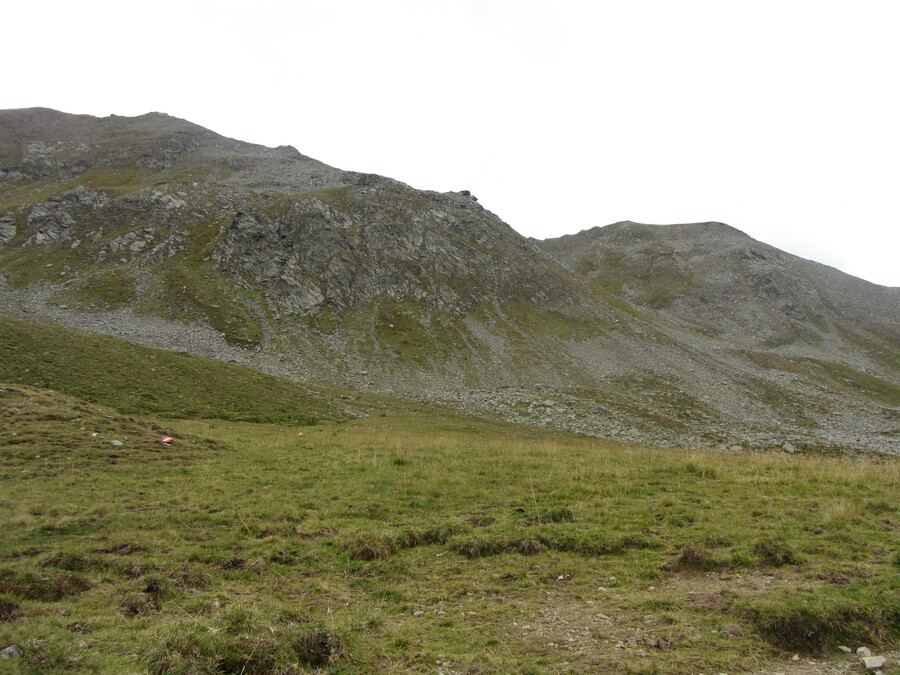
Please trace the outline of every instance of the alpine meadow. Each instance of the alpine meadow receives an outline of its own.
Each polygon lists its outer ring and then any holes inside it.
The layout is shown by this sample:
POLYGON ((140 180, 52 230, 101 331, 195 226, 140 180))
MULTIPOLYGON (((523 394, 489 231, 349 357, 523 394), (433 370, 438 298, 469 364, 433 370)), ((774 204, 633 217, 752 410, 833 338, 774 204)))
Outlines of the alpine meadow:
POLYGON ((776 249, 720 222, 649 225, 625 221, 546 241, 524 238, 465 190, 443 193, 418 190, 391 178, 336 169, 286 146, 271 148, 245 143, 161 113, 100 118, 34 108, 0 113, 0 673, 447 673, 811 674, 900 673, 900 289, 879 286, 776 249))

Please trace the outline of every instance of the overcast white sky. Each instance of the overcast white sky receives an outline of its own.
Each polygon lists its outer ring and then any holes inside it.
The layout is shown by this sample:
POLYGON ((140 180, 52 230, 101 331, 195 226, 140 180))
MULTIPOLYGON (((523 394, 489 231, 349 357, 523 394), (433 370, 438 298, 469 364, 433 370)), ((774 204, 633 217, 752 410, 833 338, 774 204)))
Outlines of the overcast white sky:
POLYGON ((523 234, 544 239, 626 219, 656 224, 721 220, 775 246, 880 284, 900 286, 900 3, 895 0, 677 0, 432 0, 156 1, 149 3, 32 0, 7 3, 3 10, 5 63, 0 108, 43 106, 75 113, 136 115, 155 110, 182 117, 230 137, 268 145, 288 145, 338 168, 388 175, 421 189, 472 191, 483 204, 523 234))

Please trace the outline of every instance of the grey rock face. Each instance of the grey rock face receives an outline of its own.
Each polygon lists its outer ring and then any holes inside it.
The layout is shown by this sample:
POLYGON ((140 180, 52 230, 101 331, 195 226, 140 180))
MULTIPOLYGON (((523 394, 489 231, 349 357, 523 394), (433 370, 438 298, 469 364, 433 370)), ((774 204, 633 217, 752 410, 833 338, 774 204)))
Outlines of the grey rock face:
POLYGON ((385 296, 398 301, 410 299, 429 309, 458 311, 484 301, 572 299, 572 291, 547 271, 553 266, 541 253, 526 246, 512 260, 506 257, 508 247, 515 246, 519 237, 495 216, 462 196, 415 192, 402 186, 370 188, 345 187, 321 196, 295 199, 272 216, 254 208, 237 214, 211 256, 223 274, 251 281, 295 311, 308 313, 322 304, 338 309, 352 308, 385 296))
POLYGON ((112 254, 118 254, 123 252, 136 253, 144 249, 155 240, 153 228, 145 228, 141 230, 128 232, 110 241, 107 247, 108 251, 112 254))
POLYGON ((71 190, 50 196, 46 201, 33 205, 26 220, 26 227, 34 233, 26 239, 25 245, 37 245, 67 242, 75 237, 77 217, 86 218, 90 212, 107 204, 109 199, 102 193, 80 186, 71 190))
POLYGON ((0 214, 0 246, 4 246, 17 234, 17 227, 15 215, 8 212, 0 214))
POLYGON ((71 212, 54 204, 39 204, 34 207, 28 217, 27 222, 28 227, 36 231, 25 243, 31 245, 38 245, 53 242, 64 242, 71 238, 72 233, 71 227, 75 225, 75 219, 71 212))

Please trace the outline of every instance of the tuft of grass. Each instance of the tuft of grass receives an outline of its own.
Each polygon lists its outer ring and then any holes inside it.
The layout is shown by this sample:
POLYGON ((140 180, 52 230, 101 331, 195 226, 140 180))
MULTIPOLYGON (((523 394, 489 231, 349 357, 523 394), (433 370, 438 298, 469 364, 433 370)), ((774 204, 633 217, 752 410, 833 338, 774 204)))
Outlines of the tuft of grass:
POLYGON ((768 538, 756 543, 753 548, 753 552, 758 556, 762 564, 775 567, 787 565, 796 565, 802 562, 798 555, 787 543, 782 540, 773 538, 768 538))
POLYGON ((377 534, 362 536, 350 543, 346 547, 346 552, 351 559, 356 560, 371 561, 385 559, 394 554, 397 550, 397 545, 395 541, 389 537, 377 534))
POLYGON ((294 638, 291 646, 302 664, 309 666, 322 667, 332 663, 339 659, 346 657, 346 649, 340 637, 326 630, 320 629, 305 632, 294 638))
POLYGON ((688 545, 681 550, 677 557, 663 566, 666 571, 678 572, 683 571, 705 572, 723 569, 729 565, 711 553, 701 545, 688 545))
POLYGON ((17 617, 19 614, 20 603, 18 599, 12 595, 5 592, 0 595, 0 622, 9 621, 17 617))
POLYGON ((714 467, 702 466, 693 461, 690 461, 685 464, 684 469, 686 472, 695 476, 706 479, 716 479, 720 476, 714 467))
POLYGON ((62 553, 57 555, 49 557, 41 562, 41 567, 51 567, 62 570, 72 572, 84 572, 101 570, 107 567, 106 561, 101 560, 94 558, 81 556, 71 553, 62 553))
POLYGON ((511 550, 511 541, 483 536, 477 536, 452 542, 450 546, 451 550, 470 559, 480 558, 481 557, 495 555, 511 550))
POLYGON ((507 553, 516 553, 524 555, 535 555, 548 550, 592 556, 618 555, 629 551, 655 547, 654 542, 642 537, 590 537, 566 535, 552 533, 531 537, 495 537, 480 535, 454 540, 450 544, 450 549, 470 559, 507 553))
POLYGON ((444 544, 456 535, 466 532, 467 528, 461 525, 453 523, 444 523, 446 524, 434 525, 429 527, 408 529, 398 535, 394 538, 394 542, 398 548, 402 549, 420 546, 444 544))
POLYGON ((572 509, 568 507, 553 507, 551 508, 542 508, 526 511, 526 522, 531 523, 550 523, 571 522, 575 521, 575 515, 572 509))

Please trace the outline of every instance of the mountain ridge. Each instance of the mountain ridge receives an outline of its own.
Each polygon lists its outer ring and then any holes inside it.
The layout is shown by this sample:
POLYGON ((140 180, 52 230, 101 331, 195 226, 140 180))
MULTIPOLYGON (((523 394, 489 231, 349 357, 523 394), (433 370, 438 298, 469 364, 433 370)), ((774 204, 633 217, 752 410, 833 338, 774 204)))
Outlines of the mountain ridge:
POLYGON ((303 381, 326 380, 386 393, 448 402, 474 412, 632 441, 703 447, 854 447, 896 452, 900 308, 897 290, 873 285, 769 247, 724 224, 642 225, 628 221, 550 240, 526 239, 466 192, 441 193, 417 190, 395 179, 334 169, 291 148, 267 148, 230 139, 158 112, 135 118, 96 118, 30 110, 0 112, 0 305, 8 315, 30 314, 66 325, 231 360, 303 381), (53 118, 52 131, 43 132, 44 118, 53 118))
MULTIPOLYGON (((854 319, 890 339, 900 339, 900 288, 885 287, 848 275, 834 268, 780 250, 723 223, 694 223, 657 226, 625 222, 583 231, 575 235, 546 240, 539 244, 563 262, 624 299, 667 312, 668 318, 688 321, 692 318, 708 318, 710 306, 720 299, 715 319, 721 321, 736 312, 735 302, 755 300, 755 310, 766 303, 792 319, 802 322, 809 318, 823 323, 829 308, 854 319), (648 284, 642 289, 629 289, 627 281, 615 272, 623 268, 629 275, 654 274, 669 282, 681 282, 681 299, 697 301, 679 304, 674 297, 676 288, 669 288, 669 293, 650 294, 648 284), (735 285, 736 277, 749 281, 754 298, 738 297, 726 287, 735 285), (794 269, 801 269, 806 282, 800 288, 794 269), (893 313, 879 313, 877 305, 894 306, 893 313), (631 251, 632 263, 623 266, 622 258, 627 252, 631 251), (642 270, 635 251, 645 258, 642 270)), ((745 331, 751 328, 749 317, 736 324, 745 331)))

